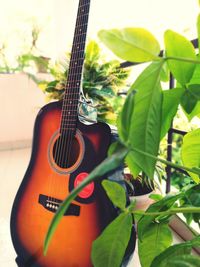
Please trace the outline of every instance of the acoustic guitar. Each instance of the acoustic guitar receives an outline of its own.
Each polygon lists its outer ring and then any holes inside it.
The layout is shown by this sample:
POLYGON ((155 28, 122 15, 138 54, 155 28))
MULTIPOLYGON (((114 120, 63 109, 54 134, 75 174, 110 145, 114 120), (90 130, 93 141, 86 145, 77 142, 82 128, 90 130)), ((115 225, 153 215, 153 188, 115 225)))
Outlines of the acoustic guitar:
POLYGON ((111 139, 111 131, 108 125, 101 123, 97 123, 90 125, 86 125, 79 121, 78 112, 78 106, 80 94, 80 88, 84 55, 90 0, 80 0, 79 4, 68 75, 65 88, 65 93, 62 102, 59 101, 48 104, 41 109, 36 119, 35 123, 31 159, 29 165, 16 196, 14 202, 11 215, 11 234, 14 247, 18 256, 16 260, 18 266, 23 267, 88 267, 92 266, 91 259, 91 250, 92 242, 96 239, 103 229, 112 219, 116 215, 115 211, 105 195, 101 187, 100 181, 91 183, 81 191, 63 217, 54 235, 46 256, 43 255, 43 247, 44 241, 48 228, 53 217, 59 206, 73 188, 77 186, 106 156, 111 139))

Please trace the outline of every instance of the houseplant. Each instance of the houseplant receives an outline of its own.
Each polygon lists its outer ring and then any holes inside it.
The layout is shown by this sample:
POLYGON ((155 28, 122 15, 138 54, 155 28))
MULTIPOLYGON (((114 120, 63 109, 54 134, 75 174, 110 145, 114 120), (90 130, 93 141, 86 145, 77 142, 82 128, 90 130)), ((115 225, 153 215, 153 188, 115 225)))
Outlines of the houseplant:
MULTIPOLYGON (((86 49, 84 65, 83 72, 83 76, 82 89, 85 97, 92 102, 92 106, 97 110, 97 119, 101 121, 105 121, 111 124, 116 124, 116 118, 118 113, 124 102, 124 98, 119 95, 120 90, 125 90, 127 86, 126 84, 131 70, 125 69, 121 69, 120 64, 118 60, 111 60, 109 61, 105 59, 99 46, 96 41, 90 41, 87 45, 86 49)), ((65 87, 65 83, 68 73, 69 64, 69 60, 70 54, 66 54, 66 58, 60 63, 50 66, 50 72, 54 78, 54 80, 50 82, 42 80, 40 82, 38 79, 38 84, 47 97, 48 101, 53 99, 56 100, 60 100, 63 98, 65 87)))
MULTIPOLYGON (((120 164, 125 161, 128 165, 132 173, 136 178, 140 170, 144 172, 150 180, 153 180, 156 161, 186 170, 197 185, 200 181, 200 170, 199 166, 200 150, 200 130, 196 129, 185 136, 182 148, 182 159, 183 165, 179 165, 158 157, 158 153, 160 141, 168 131, 172 118, 175 116, 179 103, 190 116, 199 115, 200 80, 198 75, 200 60, 189 40, 179 34, 169 30, 165 32, 165 53, 159 57, 160 47, 157 41, 150 33, 143 29, 133 28, 119 30, 101 31, 99 35, 102 41, 118 56, 128 61, 141 62, 152 62, 138 77, 131 87, 119 117, 117 126, 119 135, 119 141, 111 145, 108 158, 103 162, 77 187, 71 193, 63 203, 55 216, 49 229, 45 243, 45 251, 46 251, 51 237, 56 227, 70 203, 84 187, 92 181, 114 169, 120 164), (162 90, 161 83, 161 75, 166 64, 177 81, 177 87, 172 90, 162 90)), ((138 221, 139 255, 143 267, 188 266, 200 266, 200 258, 191 254, 191 247, 200 245, 200 237, 196 236, 193 240, 177 245, 171 246, 172 238, 168 223, 170 218, 173 214, 182 213, 196 214, 200 213, 200 207, 191 205, 183 207, 176 202, 183 199, 188 194, 187 190, 176 194, 163 197, 159 195, 152 196, 156 202, 149 207, 146 211, 136 210, 134 201, 126 208, 125 203, 125 191, 116 183, 104 180, 103 185, 108 195, 116 206, 121 209, 120 215, 106 228, 102 234, 93 244, 92 258, 94 266, 120 266, 131 232, 133 214, 138 221)), ((200 18, 198 18, 198 32, 200 36, 200 18)))

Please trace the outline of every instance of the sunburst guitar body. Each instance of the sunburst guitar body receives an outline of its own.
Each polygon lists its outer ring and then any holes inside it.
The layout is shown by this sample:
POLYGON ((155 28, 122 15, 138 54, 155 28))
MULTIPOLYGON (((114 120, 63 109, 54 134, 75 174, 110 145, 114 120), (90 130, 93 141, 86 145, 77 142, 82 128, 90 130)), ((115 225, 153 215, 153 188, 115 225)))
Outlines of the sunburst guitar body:
POLYGON ((63 267, 91 267, 91 249, 92 243, 112 217, 111 209, 107 214, 106 209, 109 209, 109 202, 104 205, 107 200, 101 188, 100 183, 92 183, 82 190, 63 217, 54 235, 46 256, 43 255, 43 247, 45 236, 51 221, 62 200, 66 198, 70 191, 75 187, 105 158, 110 141, 110 129, 106 124, 100 123, 89 125, 85 125, 78 121, 75 135, 71 138, 70 159, 66 157, 68 148, 67 145, 70 139, 69 134, 66 133, 62 136, 59 132, 61 113, 61 102, 54 102, 42 108, 36 120, 34 134, 33 149, 30 163, 22 183, 16 196, 12 210, 11 223, 11 231, 13 243, 16 251, 19 256, 18 261, 18 266, 63 267))

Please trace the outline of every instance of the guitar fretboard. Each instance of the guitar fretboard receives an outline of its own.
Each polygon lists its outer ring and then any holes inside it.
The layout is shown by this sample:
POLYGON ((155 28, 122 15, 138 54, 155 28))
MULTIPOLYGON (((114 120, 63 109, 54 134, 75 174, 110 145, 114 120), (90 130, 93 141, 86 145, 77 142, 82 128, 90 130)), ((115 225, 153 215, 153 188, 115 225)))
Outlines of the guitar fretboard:
POLYGON ((66 82, 65 91, 62 108, 62 112, 60 132, 71 131, 75 132, 78 115, 78 104, 80 92, 80 88, 82 75, 82 71, 84 59, 85 46, 87 31, 90 4, 90 0, 80 0, 79 3, 77 18, 76 23, 74 36, 72 48, 70 61, 69 68, 68 77, 66 82))

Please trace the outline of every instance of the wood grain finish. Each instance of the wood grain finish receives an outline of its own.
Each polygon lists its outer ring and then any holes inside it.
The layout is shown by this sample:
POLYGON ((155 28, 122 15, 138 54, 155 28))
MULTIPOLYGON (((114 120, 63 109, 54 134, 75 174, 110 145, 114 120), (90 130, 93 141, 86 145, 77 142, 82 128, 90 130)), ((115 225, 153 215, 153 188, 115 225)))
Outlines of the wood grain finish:
POLYGON ((48 250, 47 256, 42 256, 43 245, 46 233, 54 213, 47 210, 37 202, 40 194, 61 200, 65 199, 69 192, 73 187, 73 183, 78 174, 84 172, 88 173, 105 158, 107 149, 110 142, 110 130, 107 125, 100 123, 87 126, 79 122, 77 127, 79 130, 84 142, 85 148, 83 159, 70 173, 58 173, 51 165, 48 157, 49 145, 53 135, 59 130, 61 111, 61 103, 56 102, 46 105, 40 112, 36 120, 32 154, 29 166, 15 199, 12 211, 11 222, 11 233, 14 246, 19 257, 25 262, 24 266, 57 267, 88 267, 92 266, 90 257, 92 242, 100 233, 103 227, 111 220, 114 213, 105 211, 112 206, 108 202, 105 208, 104 203, 107 199, 104 193, 102 194, 99 182, 95 183, 95 189, 93 195, 88 201, 83 199, 79 196, 73 203, 80 206, 80 216, 64 216, 56 231, 48 250))

